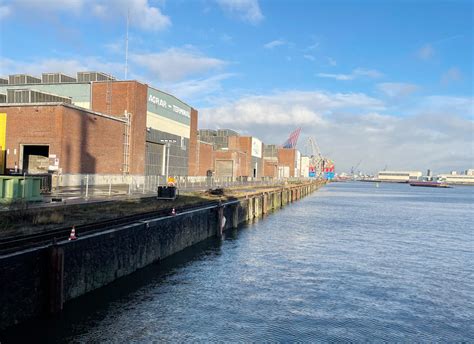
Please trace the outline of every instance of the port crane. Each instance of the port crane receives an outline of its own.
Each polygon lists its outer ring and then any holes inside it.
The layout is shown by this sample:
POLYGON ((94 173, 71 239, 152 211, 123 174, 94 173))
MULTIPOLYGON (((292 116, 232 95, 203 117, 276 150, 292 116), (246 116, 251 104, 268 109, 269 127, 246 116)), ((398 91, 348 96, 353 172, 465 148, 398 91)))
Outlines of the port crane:
POLYGON ((305 145, 305 149, 306 155, 310 156, 310 166, 314 167, 315 169, 316 176, 320 176, 322 174, 324 166, 324 159, 321 154, 319 147, 316 141, 313 137, 308 137, 305 145))
POLYGON ((360 161, 355 165, 357 166, 353 167, 355 166, 351 167, 351 175, 354 176, 354 172, 356 171, 360 164, 361 164, 362 160, 358 160, 360 161))

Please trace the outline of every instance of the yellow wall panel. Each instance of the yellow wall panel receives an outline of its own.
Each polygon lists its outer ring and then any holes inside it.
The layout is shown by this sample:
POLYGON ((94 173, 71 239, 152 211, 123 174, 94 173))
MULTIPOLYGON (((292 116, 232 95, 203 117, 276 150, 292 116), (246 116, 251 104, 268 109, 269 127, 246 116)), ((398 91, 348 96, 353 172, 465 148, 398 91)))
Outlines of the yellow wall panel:
POLYGON ((6 123, 7 118, 7 114, 5 113, 0 113, 0 174, 3 174, 5 166, 5 161, 6 141, 6 127, 7 121, 6 123))
POLYGON ((147 114, 147 122, 146 126, 158 130, 180 136, 189 139, 190 135, 190 126, 185 124, 174 121, 162 116, 157 115, 148 111, 147 114))

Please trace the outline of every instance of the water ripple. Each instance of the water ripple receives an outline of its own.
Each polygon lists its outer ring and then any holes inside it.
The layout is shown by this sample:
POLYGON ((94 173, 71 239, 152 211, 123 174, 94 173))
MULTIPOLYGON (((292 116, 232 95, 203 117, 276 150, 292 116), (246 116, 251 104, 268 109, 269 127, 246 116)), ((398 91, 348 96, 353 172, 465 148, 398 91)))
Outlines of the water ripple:
MULTIPOLYGON (((185 254, 151 267, 67 305, 65 313, 60 319, 39 322, 35 326, 43 342, 195 342, 442 342, 474 342, 474 318, 473 189, 460 187, 446 190, 412 188, 407 185, 382 185, 377 189, 371 183, 331 184, 318 192, 238 231, 227 234, 223 242, 209 241, 185 254)), ((6 338, 21 338, 22 326, 10 331, 6 338)))

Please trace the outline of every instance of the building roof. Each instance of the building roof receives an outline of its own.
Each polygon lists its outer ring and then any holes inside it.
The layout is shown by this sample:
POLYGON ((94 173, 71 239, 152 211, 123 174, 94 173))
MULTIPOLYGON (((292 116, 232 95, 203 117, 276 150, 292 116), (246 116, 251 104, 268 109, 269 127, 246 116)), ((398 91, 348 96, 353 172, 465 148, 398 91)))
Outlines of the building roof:
POLYGON ((42 103, 0 103, 0 108, 17 107, 42 107, 61 106, 77 110, 98 116, 118 121, 126 123, 127 121, 122 118, 109 115, 94 111, 71 104, 60 102, 46 102, 42 103))

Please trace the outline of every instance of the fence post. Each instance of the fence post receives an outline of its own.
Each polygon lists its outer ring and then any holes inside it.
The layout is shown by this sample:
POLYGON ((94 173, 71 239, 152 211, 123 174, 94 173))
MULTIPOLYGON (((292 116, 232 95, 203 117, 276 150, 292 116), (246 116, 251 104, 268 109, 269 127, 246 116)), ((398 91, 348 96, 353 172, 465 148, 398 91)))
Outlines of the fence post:
POLYGON ((110 198, 111 194, 111 178, 109 178, 109 194, 108 194, 110 198))
POLYGON ((131 186, 132 180, 131 176, 129 176, 128 181, 129 182, 128 185, 128 195, 131 195, 131 186))
POLYGON ((25 198, 25 194, 26 184, 26 172, 24 172, 23 176, 24 177, 23 180, 22 197, 24 201, 25 198))
POLYGON ((85 198, 88 199, 89 183, 89 176, 87 173, 86 178, 86 191, 85 198))

